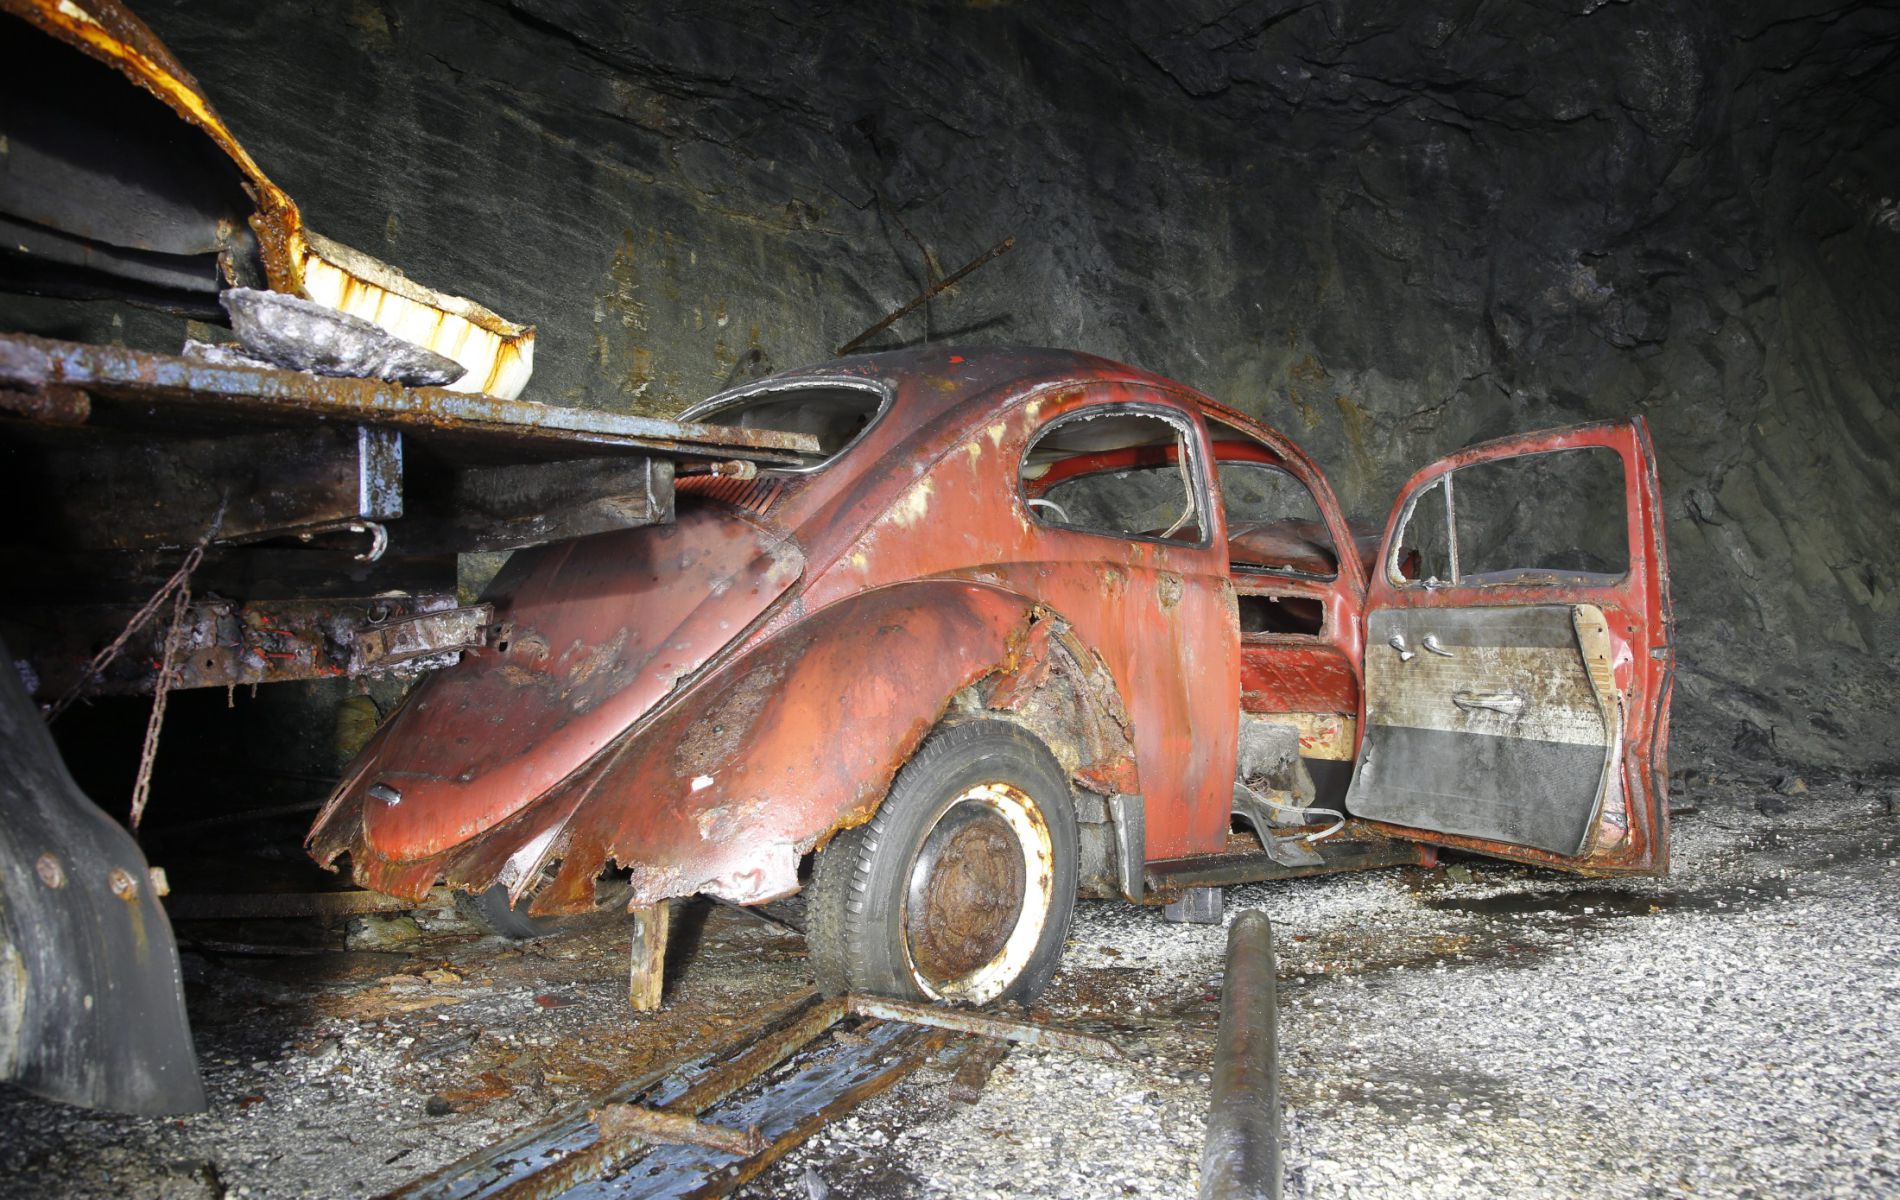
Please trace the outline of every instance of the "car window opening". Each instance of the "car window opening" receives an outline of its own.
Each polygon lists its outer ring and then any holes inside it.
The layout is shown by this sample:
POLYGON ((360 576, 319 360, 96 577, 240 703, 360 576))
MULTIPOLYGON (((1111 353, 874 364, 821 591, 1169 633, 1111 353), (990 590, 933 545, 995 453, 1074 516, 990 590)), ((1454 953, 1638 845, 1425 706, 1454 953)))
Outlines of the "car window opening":
POLYGON ((820 468, 845 451, 872 425, 889 400, 884 389, 873 387, 830 384, 794 387, 751 393, 729 398, 716 397, 682 413, 682 421, 813 435, 821 448, 802 465, 805 470, 820 468))
POLYGON ((1306 485, 1284 469, 1262 463, 1229 460, 1218 463, 1222 502, 1226 510, 1230 560, 1237 569, 1272 571, 1323 579, 1337 577, 1338 553, 1314 497, 1306 485))
POLYGON ((1236 597, 1242 635, 1275 634, 1318 635, 1322 633, 1325 621, 1324 602, 1318 597, 1284 596, 1265 594, 1241 594, 1236 597))
POLYGON ((1187 467, 1192 461, 1188 429, 1159 415, 1113 411, 1062 420, 1043 432, 1025 456, 1022 479, 1026 503, 1039 523, 1093 532, 1196 544, 1205 543, 1196 486, 1187 467))
POLYGON ((1583 447, 1476 462, 1436 479, 1408 500, 1397 541, 1412 558, 1406 562, 1396 550, 1387 574, 1394 584, 1486 586, 1505 584, 1571 583, 1594 584, 1614 582, 1629 571, 1623 465, 1620 455, 1606 447, 1583 447))

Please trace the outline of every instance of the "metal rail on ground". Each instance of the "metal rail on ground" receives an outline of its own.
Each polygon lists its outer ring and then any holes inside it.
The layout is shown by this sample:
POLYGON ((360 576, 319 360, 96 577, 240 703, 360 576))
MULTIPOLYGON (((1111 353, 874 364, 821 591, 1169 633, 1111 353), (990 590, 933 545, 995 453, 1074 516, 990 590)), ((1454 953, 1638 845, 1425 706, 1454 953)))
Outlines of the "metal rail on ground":
POLYGON ((824 998, 810 991, 752 1021, 713 1051, 632 1080, 388 1194, 385 1200, 550 1200, 556 1197, 709 1197, 726 1195, 855 1106, 886 1090, 955 1042, 983 1038, 1113 1058, 1124 1057, 1116 1043, 1096 1035, 986 1014, 859 996, 824 998))

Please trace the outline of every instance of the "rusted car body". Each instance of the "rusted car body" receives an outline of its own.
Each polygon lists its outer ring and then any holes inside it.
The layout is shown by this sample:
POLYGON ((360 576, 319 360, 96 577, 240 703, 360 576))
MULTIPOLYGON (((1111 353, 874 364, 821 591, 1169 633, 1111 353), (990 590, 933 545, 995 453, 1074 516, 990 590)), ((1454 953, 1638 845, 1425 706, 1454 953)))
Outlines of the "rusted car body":
POLYGON ((1052 755, 1068 785, 1051 822, 1074 821, 1080 835, 1027 865, 1074 854, 1059 885, 1154 904, 1213 883, 1325 869, 1336 845, 1392 845, 1417 862, 1441 845, 1593 874, 1667 870, 1664 763, 1671 664, 1667 583, 1653 456, 1641 421, 1585 426, 1476 446, 1421 470, 1405 488, 1380 540, 1354 533, 1320 470, 1284 435, 1167 379, 1085 355, 1051 350, 930 350, 874 355, 781 375, 710 400, 686 417, 819 433, 831 458, 746 479, 681 480, 676 523, 517 552, 484 598, 497 613, 488 646, 423 682, 369 743, 316 820, 308 846, 327 865, 345 854, 362 885, 417 899, 438 880, 476 892, 500 884, 538 915, 585 910, 606 864, 631 871, 635 907, 699 893, 751 905, 799 891, 803 859, 865 831, 912 758, 946 727, 1012 725, 1052 755), (1536 488, 1550 460, 1586 452, 1608 480, 1586 496, 1605 562, 1510 561, 1532 526, 1483 530, 1455 506, 1455 484, 1486 503, 1486 471, 1507 462, 1536 488), (1260 848, 1298 839, 1296 866, 1260 848), (1238 852, 1237 809, 1260 834, 1238 852))

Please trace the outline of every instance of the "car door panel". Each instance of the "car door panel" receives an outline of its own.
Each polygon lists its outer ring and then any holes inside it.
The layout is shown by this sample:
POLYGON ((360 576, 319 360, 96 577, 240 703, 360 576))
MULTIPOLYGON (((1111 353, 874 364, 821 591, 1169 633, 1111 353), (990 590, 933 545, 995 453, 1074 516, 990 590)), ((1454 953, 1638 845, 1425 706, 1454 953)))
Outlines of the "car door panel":
POLYGON ((1579 619, 1602 622, 1596 606, 1538 605, 1525 607, 1459 610, 1383 609, 1374 613, 1368 627, 1366 744, 1347 804, 1354 815, 1463 836, 1498 840, 1564 855, 1581 854, 1594 821, 1610 753, 1617 741, 1615 721, 1605 719, 1576 630, 1579 619), (1394 649, 1395 638, 1409 649, 1394 649))
POLYGON ((1399 836, 1518 860, 1593 873, 1661 873, 1667 869, 1667 811, 1658 765, 1664 761, 1672 658, 1666 560, 1652 449, 1639 420, 1582 426, 1513 438, 1464 450, 1416 473, 1395 507, 1367 598, 1363 737, 1346 803, 1349 812, 1399 836), (1500 464, 1522 465, 1534 476, 1540 460, 1577 450, 1612 453, 1621 468, 1608 503, 1577 503, 1559 492, 1471 493, 1510 518, 1511 506, 1546 504, 1561 522, 1596 520, 1594 549, 1620 562, 1517 562, 1505 541, 1460 556, 1462 475, 1500 464), (1408 526, 1422 500, 1441 487, 1431 502, 1445 504, 1449 561, 1408 548, 1408 526), (1621 507, 1618 523, 1602 524, 1621 507))

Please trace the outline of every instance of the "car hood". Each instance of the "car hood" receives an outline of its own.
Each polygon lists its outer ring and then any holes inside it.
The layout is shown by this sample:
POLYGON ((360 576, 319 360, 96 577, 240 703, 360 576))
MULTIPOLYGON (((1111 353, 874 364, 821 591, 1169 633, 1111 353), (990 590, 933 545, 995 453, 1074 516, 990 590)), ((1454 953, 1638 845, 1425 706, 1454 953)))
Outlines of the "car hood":
POLYGON ((674 523, 605 534, 516 553, 486 593, 497 622, 488 647, 423 680, 352 765, 325 815, 349 798, 359 801, 366 847, 391 862, 412 862, 447 850, 504 821, 593 759, 742 633, 792 586, 803 570, 803 553, 786 534, 722 506, 684 508, 674 523))

